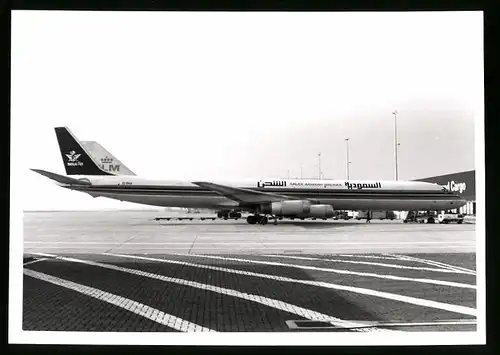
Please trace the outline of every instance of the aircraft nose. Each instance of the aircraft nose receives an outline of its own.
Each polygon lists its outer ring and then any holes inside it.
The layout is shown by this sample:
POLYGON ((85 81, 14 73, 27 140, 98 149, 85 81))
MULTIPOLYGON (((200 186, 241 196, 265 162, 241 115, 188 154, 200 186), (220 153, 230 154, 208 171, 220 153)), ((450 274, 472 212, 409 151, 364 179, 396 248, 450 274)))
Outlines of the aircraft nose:
POLYGON ((459 208, 467 204, 467 200, 463 199, 459 199, 461 200, 457 200, 453 203, 454 207, 452 208, 459 208))

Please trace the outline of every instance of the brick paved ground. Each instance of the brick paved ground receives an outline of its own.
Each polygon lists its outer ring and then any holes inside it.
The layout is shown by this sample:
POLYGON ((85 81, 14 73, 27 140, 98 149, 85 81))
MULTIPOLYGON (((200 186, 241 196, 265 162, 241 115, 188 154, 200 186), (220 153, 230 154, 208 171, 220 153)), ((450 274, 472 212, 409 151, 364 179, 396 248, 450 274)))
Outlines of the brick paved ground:
MULTIPOLYGON (((439 267, 414 261, 392 260, 378 254, 379 259, 333 255, 299 255, 308 258, 319 258, 323 260, 309 260, 257 255, 219 255, 215 258, 177 255, 153 255, 154 258, 168 260, 172 263, 106 255, 71 255, 67 257, 102 263, 94 265, 52 258, 36 261, 42 256, 26 255, 24 268, 41 274, 24 275, 23 314, 23 330, 148 331, 183 331, 190 328, 180 323, 175 326, 161 324, 149 314, 166 314, 163 319, 179 319, 204 329, 227 332, 236 331, 299 331, 288 328, 287 321, 312 319, 319 314, 341 320, 362 321, 432 322, 440 320, 473 320, 476 298, 474 267, 475 263, 474 254, 414 254, 415 258, 449 264, 472 270, 467 273, 438 271, 439 267), (380 291, 407 297, 397 300, 360 293, 356 291, 335 289, 297 282, 288 279, 323 282, 330 284, 380 291), (422 269, 408 269, 357 263, 342 263, 337 260, 380 263, 422 269), (436 301, 437 305, 418 305, 411 302, 415 300, 436 301), (49 275, 55 283, 42 280, 32 275, 49 275), (398 276, 408 278, 404 280, 387 280, 384 276, 398 276), (231 260, 226 258, 260 261, 260 264, 231 260), (201 265, 223 268, 230 270, 213 270, 201 265), (432 281, 445 281, 453 284, 437 285, 432 281), (337 271, 311 270, 309 266, 337 271), (97 298, 95 288, 106 294, 97 298), (72 289, 60 283, 71 281, 72 289), (125 302, 136 306, 125 309, 125 302), (274 276, 288 277, 287 282, 274 276), (362 276, 351 272, 373 274, 362 276), (287 265, 270 265, 277 262, 287 265), (250 276, 248 272, 260 274, 250 276)), ((396 328, 403 330, 475 330, 475 325, 455 325, 404 327, 396 328)))

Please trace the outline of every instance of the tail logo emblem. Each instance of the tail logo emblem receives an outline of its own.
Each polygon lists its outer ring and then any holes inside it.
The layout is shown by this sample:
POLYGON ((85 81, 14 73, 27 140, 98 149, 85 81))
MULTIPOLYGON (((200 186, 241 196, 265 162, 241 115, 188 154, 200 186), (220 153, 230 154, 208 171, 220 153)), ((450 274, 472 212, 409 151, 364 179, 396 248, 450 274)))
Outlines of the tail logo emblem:
POLYGON ((100 166, 101 169, 107 172, 112 172, 114 171, 119 172, 120 170, 120 165, 118 164, 113 164, 114 159, 107 156, 104 157, 100 159, 100 160, 102 164, 100 166), (107 168, 106 166, 107 164, 107 168))
POLYGON ((75 154, 77 153, 73 150, 74 151, 70 151, 69 154, 65 154, 68 159, 67 165, 70 166, 82 166, 83 164, 82 162, 78 161, 78 158, 82 155, 80 154, 75 154))

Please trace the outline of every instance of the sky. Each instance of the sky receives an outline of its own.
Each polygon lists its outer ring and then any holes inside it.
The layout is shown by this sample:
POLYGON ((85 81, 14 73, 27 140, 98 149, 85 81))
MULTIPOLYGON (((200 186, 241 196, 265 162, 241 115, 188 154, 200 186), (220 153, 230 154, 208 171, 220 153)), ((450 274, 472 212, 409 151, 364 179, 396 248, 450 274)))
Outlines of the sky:
POLYGON ((22 189, 23 210, 136 208, 140 205, 109 200, 63 189, 28 169, 37 168, 65 174, 54 131, 54 126, 68 126, 79 140, 96 140, 137 174, 146 177, 170 179, 194 179, 292 177, 318 178, 318 153, 321 153, 321 170, 324 178, 346 179, 346 136, 349 140, 350 179, 395 179, 393 110, 397 110, 399 180, 407 180, 475 169, 475 123, 482 119, 483 81, 482 12, 348 13, 206 13, 14 11, 12 16, 11 83, 11 174, 22 189))

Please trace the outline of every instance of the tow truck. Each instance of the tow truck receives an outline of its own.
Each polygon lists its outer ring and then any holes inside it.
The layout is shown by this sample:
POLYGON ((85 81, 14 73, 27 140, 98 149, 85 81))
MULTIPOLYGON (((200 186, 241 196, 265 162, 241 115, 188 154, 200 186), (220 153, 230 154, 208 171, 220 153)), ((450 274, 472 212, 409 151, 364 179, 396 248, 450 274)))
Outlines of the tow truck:
POLYGON ((410 211, 403 223, 439 223, 446 224, 450 223, 455 222, 460 224, 463 223, 464 218, 463 214, 447 212, 438 213, 434 211, 428 211, 424 212, 420 211, 416 212, 414 211, 410 211))
POLYGON ((464 215, 459 213, 440 213, 437 218, 439 223, 441 223, 446 224, 455 222, 459 224, 462 224, 464 220, 464 215))

